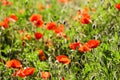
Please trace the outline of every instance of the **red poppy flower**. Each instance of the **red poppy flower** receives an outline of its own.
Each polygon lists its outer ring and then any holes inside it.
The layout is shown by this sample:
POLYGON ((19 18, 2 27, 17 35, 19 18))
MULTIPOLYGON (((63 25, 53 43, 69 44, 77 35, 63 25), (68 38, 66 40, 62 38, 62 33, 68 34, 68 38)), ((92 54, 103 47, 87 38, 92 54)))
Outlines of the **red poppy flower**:
POLYGON ((22 78, 26 76, 30 76, 34 74, 35 68, 31 68, 30 67, 22 69, 21 69, 17 71, 14 73, 13 72, 13 76, 17 76, 22 77, 22 78))
POLYGON ((42 61, 45 61, 46 60, 46 56, 44 55, 40 56, 39 55, 39 59, 42 61))
POLYGON ((64 25, 60 24, 58 28, 57 26, 54 30, 55 34, 56 32, 57 37, 62 37, 66 38, 66 34, 64 32, 64 25))
POLYGON ((34 35, 37 40, 41 39, 43 36, 43 34, 39 32, 35 32, 34 35))
POLYGON ((3 0, 2 3, 2 5, 6 6, 10 6, 12 3, 7 0, 3 0))
POLYGON ((87 45, 81 45, 83 46, 79 47, 78 51, 83 52, 87 52, 91 50, 87 45))
POLYGON ((64 25, 61 24, 60 26, 54 29, 55 33, 58 34, 62 32, 64 32, 64 25))
POLYGON ((38 55, 40 60, 42 61, 46 60, 46 57, 43 51, 44 50, 39 50, 39 54, 38 55))
POLYGON ((4 22, 0 22, 0 26, 3 26, 4 24, 4 22))
POLYGON ((40 27, 42 26, 44 22, 43 23, 42 16, 39 14, 34 14, 30 17, 30 21, 34 23, 35 26, 40 27))
POLYGON ((42 19, 42 16, 39 14, 32 14, 31 18, 30 16, 30 21, 33 22, 38 21, 36 20, 42 19))
POLYGON ((60 55, 55 58, 60 62, 64 64, 69 64, 70 63, 70 59, 66 56, 64 55, 60 55))
POLYGON ((50 76, 50 72, 48 72, 42 71, 41 74, 41 78, 45 79, 49 79, 51 75, 50 76))
POLYGON ((29 34, 25 34, 25 39, 30 40, 31 39, 31 35, 29 34))
POLYGON ((58 0, 58 2, 63 3, 65 4, 69 2, 71 0, 58 0))
POLYGON ((90 15, 87 13, 83 13, 82 16, 83 17, 90 19, 90 15))
POLYGON ((33 68, 27 67, 29 68, 25 68, 23 71, 23 73, 26 75, 24 76, 29 76, 34 74, 35 68, 33 68))
POLYGON ((85 7, 82 12, 82 15, 90 13, 89 12, 89 7, 85 7))
POLYGON ((90 22, 90 18, 85 17, 81 17, 83 18, 80 18, 80 22, 83 24, 89 24, 90 22))
POLYGON ((86 45, 90 48, 97 48, 95 47, 99 46, 100 42, 99 40, 88 40, 90 41, 86 42, 86 45))
POLYGON ((79 15, 85 17, 85 16, 89 16, 88 12, 89 14, 89 9, 90 8, 86 7, 82 10, 80 10, 76 13, 79 15))
POLYGON ((15 14, 11 14, 13 15, 10 15, 9 20, 13 22, 15 22, 19 19, 18 18, 15 14))
POLYGON ((63 78, 62 76, 61 80, 65 80, 64 76, 63 78))
POLYGON ((79 42, 73 42, 75 43, 71 43, 69 46, 71 49, 76 50, 77 47, 80 47, 81 43, 79 42))
POLYGON ((119 4, 115 4, 115 9, 116 7, 119 11, 120 9, 120 2, 119 4))
POLYGON ((86 7, 81 11, 79 11, 78 15, 81 16, 80 21, 82 24, 89 24, 90 22, 90 16, 88 12, 89 12, 89 8, 87 7, 86 7))
POLYGON ((38 27, 41 27, 43 24, 44 23, 42 19, 38 19, 38 21, 37 19, 35 23, 34 21, 34 25, 38 27))
POLYGON ((41 56, 45 55, 44 54, 43 50, 39 50, 39 53, 37 53, 41 56))
POLYGON ((3 22, 0 22, 0 26, 1 26, 6 29, 7 27, 8 29, 9 19, 7 18, 5 18, 3 22))
POLYGON ((18 76, 22 78, 26 76, 25 75, 23 72, 24 69, 19 69, 21 70, 18 70, 14 73, 12 75, 13 77, 18 76))
POLYGON ((11 60, 6 62, 6 67, 11 68, 18 68, 22 67, 21 63, 19 61, 15 59, 11 60))
POLYGON ((48 30, 52 30, 56 29, 57 25, 55 22, 51 22, 46 25, 46 26, 48 30))
POLYGON ((4 20, 4 25, 3 26, 5 29, 8 28, 9 20, 10 19, 6 18, 4 20))

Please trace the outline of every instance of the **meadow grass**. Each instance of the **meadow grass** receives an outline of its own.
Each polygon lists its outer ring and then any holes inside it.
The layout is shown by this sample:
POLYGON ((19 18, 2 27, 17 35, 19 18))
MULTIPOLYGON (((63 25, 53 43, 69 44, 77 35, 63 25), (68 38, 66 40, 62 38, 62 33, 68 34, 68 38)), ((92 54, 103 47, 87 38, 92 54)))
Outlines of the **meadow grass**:
POLYGON ((51 76, 48 80, 62 80, 62 76, 66 80, 119 80, 120 78, 120 21, 119 16, 120 18, 120 12, 119 10, 115 8, 115 4, 119 3, 119 0, 85 0, 87 1, 79 0, 72 0, 69 2, 65 4, 61 3, 56 0, 10 0, 8 1, 13 3, 9 6, 3 6, 1 2, 0 5, 0 22, 4 20, 4 19, 12 14, 15 14, 18 18, 17 22, 13 22, 9 23, 9 27, 5 30, 1 25, 0 30, 0 80, 46 80, 41 78, 41 73, 42 71, 46 71, 50 72, 51 76), (32 76, 28 76, 24 78, 22 78, 18 76, 13 77, 12 75, 16 70, 12 68, 7 68, 6 66, 6 62, 12 59, 16 59, 20 61, 22 65, 22 67, 32 67, 36 68, 34 73, 32 76), (100 41, 100 45, 96 48, 91 50, 92 51, 82 53, 77 50, 72 50, 69 48, 69 44, 79 41, 83 44, 87 42, 87 41, 92 39, 98 40, 100 41), (45 29, 45 25, 49 22, 54 22, 58 24, 56 25, 63 24, 65 28, 64 31, 65 35, 66 33, 67 38, 61 37, 57 37, 55 33, 53 31, 45 29), (90 24, 81 24, 79 20, 74 20, 74 15, 75 17, 78 11, 78 10, 82 10, 86 7, 89 7, 90 10, 89 13, 91 17, 91 21, 90 24), (44 22, 44 24, 42 27, 38 28, 30 22, 29 18, 33 13, 42 15, 42 18, 44 22), (24 30, 31 35, 32 38, 29 40, 24 40, 26 46, 22 46, 23 41, 20 38, 20 34, 17 32, 20 30, 24 30), (70 63, 66 65, 66 64, 59 63, 56 59, 56 55, 57 56, 62 54, 66 55, 70 58, 70 63), (38 56, 38 49, 42 49, 47 59, 45 61, 41 61, 38 56), (43 33, 43 38, 39 40, 34 39, 34 34, 35 32, 39 32, 43 33), (52 44, 52 46, 46 46, 46 44, 45 40, 49 40, 52 44), (39 8, 40 5, 44 6, 43 10, 39 8), (92 10, 95 9, 95 11, 92 10))

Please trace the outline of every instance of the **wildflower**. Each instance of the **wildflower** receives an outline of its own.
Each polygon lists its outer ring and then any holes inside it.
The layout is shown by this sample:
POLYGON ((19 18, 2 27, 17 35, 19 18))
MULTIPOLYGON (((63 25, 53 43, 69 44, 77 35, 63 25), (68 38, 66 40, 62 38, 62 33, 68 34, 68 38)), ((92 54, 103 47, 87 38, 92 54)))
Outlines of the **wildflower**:
POLYGON ((58 2, 63 3, 65 4, 69 2, 71 0, 58 0, 58 2))
POLYGON ((70 49, 76 50, 77 47, 80 47, 81 43, 79 42, 75 42, 73 43, 72 43, 69 45, 70 49))
POLYGON ((54 29, 54 30, 56 34, 64 31, 64 25, 61 24, 60 26, 54 29))
POLYGON ((14 73, 12 75, 13 77, 18 76, 22 78, 26 77, 25 76, 24 72, 23 74, 23 69, 19 69, 21 70, 18 70, 14 73))
POLYGON ((43 50, 39 50, 39 53, 37 53, 41 56, 45 55, 44 54, 43 50))
POLYGON ((78 21, 79 17, 80 17, 82 12, 80 11, 82 10, 78 10, 76 15, 74 16, 73 17, 74 20, 77 21, 78 21))
POLYGON ((116 4, 115 5, 115 9, 116 7, 119 11, 120 9, 120 3, 116 4))
POLYGON ((30 40, 31 39, 31 35, 24 30, 20 30, 18 31, 20 35, 20 39, 23 41, 24 40, 30 40))
POLYGON ((10 14, 9 21, 15 22, 19 19, 18 18, 15 14, 12 14, 11 16, 10 14))
POLYGON ((100 43, 100 41, 98 40, 90 40, 86 42, 86 45, 90 48, 96 48, 100 43))
POLYGON ((63 78, 62 76, 61 80, 65 80, 64 76, 63 78))
POLYGON ((4 22, 0 22, 0 26, 3 26, 4 24, 4 22))
POLYGON ((41 39, 43 36, 43 34, 39 32, 35 32, 34 35, 37 40, 41 39))
POLYGON ((49 79, 51 75, 50 76, 50 72, 48 72, 42 71, 41 74, 41 78, 45 79, 49 79))
POLYGON ((89 24, 90 22, 90 14, 89 16, 88 11, 90 10, 86 9, 81 13, 82 18, 81 16, 80 21, 82 24, 89 24))
POLYGON ((83 45, 79 47, 78 51, 83 52, 87 52, 91 50, 87 45, 83 45))
POLYGON ((38 14, 32 14, 31 18, 30 16, 30 21, 33 22, 38 21, 36 20, 42 19, 42 16, 38 14))
POLYGON ((85 7, 81 13, 81 15, 88 14, 90 10, 89 9, 88 7, 85 7))
POLYGON ((42 11, 46 8, 41 4, 39 4, 39 10, 42 11))
POLYGON ((69 64, 70 63, 70 59, 66 56, 64 55, 60 55, 55 58, 60 62, 64 64, 69 64))
POLYGON ((21 69, 12 74, 12 76, 18 76, 22 78, 28 76, 30 76, 34 74, 35 68, 28 67, 28 68, 21 69))
POLYGON ((38 14, 34 14, 30 17, 30 21, 34 23, 35 26, 40 27, 42 26, 44 22, 43 23, 42 16, 38 14))
POLYGON ((7 0, 3 0, 2 3, 2 5, 6 6, 10 6, 12 3, 7 0))
POLYGON ((22 67, 21 63, 19 61, 15 59, 11 60, 6 62, 6 67, 11 68, 18 68, 22 67))
POLYGON ((25 34, 25 39, 30 40, 31 39, 31 35, 29 34, 25 34))
POLYGON ((43 55, 38 58, 42 61, 45 61, 46 60, 46 56, 44 55, 43 55))
POLYGON ((80 22, 83 24, 89 24, 90 22, 90 18, 85 17, 81 17, 83 18, 80 18, 80 22))
POLYGON ((89 10, 88 6, 87 8, 86 6, 83 11, 82 11, 80 15, 81 15, 80 22, 83 24, 89 24, 90 22, 90 15, 88 14, 89 10))
POLYGON ((8 18, 5 18, 3 22, 0 22, 0 27, 1 25, 4 29, 8 28, 9 20, 8 18))
POLYGON ((24 68, 23 73, 26 75, 24 76, 29 76, 34 74, 35 68, 27 67, 29 68, 24 68))
POLYGON ((37 19, 35 23, 34 21, 34 25, 38 27, 41 27, 43 24, 44 23, 42 19, 38 19, 38 21, 37 19))
POLYGON ((60 24, 58 28, 57 26, 54 30, 54 31, 58 37, 62 37, 66 38, 66 34, 64 32, 64 25, 60 24))
POLYGON ((5 18, 4 21, 0 22, 0 27, 1 25, 4 29, 8 28, 8 25, 10 21, 16 22, 18 19, 16 15, 12 14, 12 16, 11 14, 9 18, 5 18))
POLYGON ((4 20, 4 25, 3 26, 5 29, 8 28, 9 20, 10 19, 6 18, 4 20))
POLYGON ((56 29, 57 25, 55 22, 50 22, 49 24, 48 22, 46 26, 48 30, 52 30, 56 29))
POLYGON ((39 54, 38 55, 40 60, 42 61, 46 60, 46 57, 43 51, 44 50, 39 50, 39 54))
POLYGON ((73 18, 74 20, 78 20, 79 19, 79 21, 83 24, 89 24, 91 22, 89 13, 89 9, 90 8, 86 7, 82 10, 78 10, 77 15, 74 17, 73 18), (81 18, 79 18, 79 17, 80 17, 81 18))
POLYGON ((81 52, 87 52, 91 50, 92 48, 96 48, 100 43, 100 41, 98 40, 90 40, 88 41, 83 45, 81 47, 80 46, 78 50, 81 52))

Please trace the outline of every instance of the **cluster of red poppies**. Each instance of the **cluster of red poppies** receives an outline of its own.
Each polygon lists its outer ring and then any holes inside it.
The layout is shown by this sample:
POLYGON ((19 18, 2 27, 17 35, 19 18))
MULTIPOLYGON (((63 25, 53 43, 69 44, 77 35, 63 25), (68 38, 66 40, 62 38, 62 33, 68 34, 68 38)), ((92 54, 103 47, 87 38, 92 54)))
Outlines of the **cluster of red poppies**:
POLYGON ((13 3, 8 1, 8 0, 0 0, 0 2, 1 2, 3 6, 9 6, 13 3))
POLYGON ((13 76, 18 76, 23 77, 33 75, 33 74, 35 70, 35 68, 29 68, 31 67, 23 68, 22 67, 22 64, 20 63, 21 62, 15 59, 11 60, 6 62, 6 67, 11 68, 21 68, 21 69, 18 69, 14 74, 13 72, 13 76))
POLYGON ((91 40, 87 41, 85 44, 81 44, 80 42, 75 42, 70 44, 69 47, 73 50, 79 49, 78 50, 78 51, 83 52, 87 52, 91 50, 93 48, 97 48, 95 47, 99 46, 100 42, 99 40, 91 40))
MULTIPOLYGON (((29 20, 30 20, 31 23, 38 28, 41 28, 42 26, 48 30, 49 30, 53 31, 56 35, 57 37, 61 37, 65 38, 67 37, 64 31, 64 25, 62 24, 58 24, 55 22, 49 22, 45 25, 44 26, 44 22, 41 15, 39 14, 32 14, 29 20)), ((14 74, 13 72, 13 76, 18 76, 23 78, 24 77, 33 75, 35 71, 35 68, 29 67, 22 68, 22 64, 18 60, 14 59, 6 62, 6 67, 11 68, 18 68, 17 71, 16 70, 14 74)), ((100 41, 98 40, 91 40, 87 41, 87 42, 83 44, 80 42, 75 42, 70 44, 69 47, 69 48, 73 50, 78 50, 80 53, 84 53, 89 51, 94 48, 98 47, 100 45, 100 41)), ((79 18, 80 17, 79 21, 83 24, 89 24, 91 22, 91 18, 89 14, 89 9, 87 6, 83 11, 79 11, 78 14, 79 18)), ((15 22, 19 19, 18 18, 15 14, 10 15, 7 19, 6 17, 1 23, 0 21, 0 26, 1 26, 5 29, 9 27, 9 22, 15 22)), ((69 57, 63 54, 56 56, 56 60, 61 63, 65 64, 69 64, 71 62, 69 58, 67 58, 69 57)), ((22 43, 23 47, 25 45, 24 40, 29 40, 31 39, 31 35, 24 30, 19 30, 19 33, 21 37, 21 40, 23 40, 23 45, 22 43)), ((34 34, 34 38, 37 40, 39 40, 43 37, 43 33, 39 32, 35 32, 34 34)), ((41 50, 38 51, 39 54, 38 54, 41 61, 47 60, 46 59, 46 57, 43 51, 41 50)), ((46 72, 45 71, 41 72, 41 78, 50 78, 50 72, 46 72)), ((9 4, 11 3, 6 0, 5 0, 1 3, 4 5, 11 5, 9 4)), ((71 0, 58 0, 59 2, 66 3, 70 1, 71 0)), ((120 4, 116 4, 115 6, 119 11, 120 9, 120 4)), ((50 44, 50 41, 47 42, 49 42, 48 45, 50 44)))
POLYGON ((15 14, 11 14, 10 16, 4 19, 4 21, 0 22, 0 26, 1 26, 5 29, 9 27, 9 22, 16 22, 18 19, 16 15, 15 14))
MULTIPOLYGON (((66 36, 64 32, 64 25, 60 24, 57 28, 57 24, 54 22, 49 22, 49 24, 48 22, 46 26, 45 26, 47 30, 53 30, 57 35, 58 36, 64 36, 65 37, 66 36)), ((39 14, 33 14, 30 18, 30 22, 31 20, 32 24, 33 22, 36 27, 41 27, 45 25, 43 25, 44 23, 43 19, 42 21, 42 16, 39 14)), ((36 38, 36 39, 40 39, 42 36, 42 34, 38 32, 35 34, 36 38)))
MULTIPOLYGON (((22 65, 20 61, 15 59, 13 59, 11 60, 6 62, 6 67, 10 68, 14 68, 15 70, 15 71, 12 75, 13 77, 18 76, 22 78, 24 78, 24 77, 33 75, 35 71, 35 68, 30 67, 26 67, 22 68, 22 65)), ((45 71, 42 71, 41 74, 41 78, 45 79, 50 78, 50 73, 45 71)))

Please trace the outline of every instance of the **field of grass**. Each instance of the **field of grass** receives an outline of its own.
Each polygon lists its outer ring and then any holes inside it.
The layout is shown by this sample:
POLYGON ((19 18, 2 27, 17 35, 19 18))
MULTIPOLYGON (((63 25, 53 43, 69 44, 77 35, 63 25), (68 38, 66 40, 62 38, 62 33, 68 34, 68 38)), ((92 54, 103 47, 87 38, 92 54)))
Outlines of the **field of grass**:
POLYGON ((120 0, 0 0, 0 80, 120 80, 120 0))

